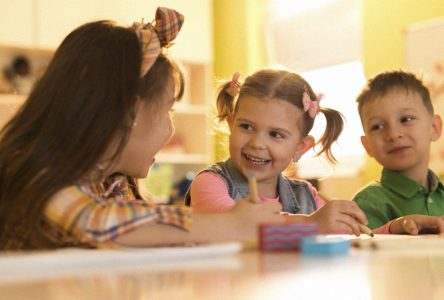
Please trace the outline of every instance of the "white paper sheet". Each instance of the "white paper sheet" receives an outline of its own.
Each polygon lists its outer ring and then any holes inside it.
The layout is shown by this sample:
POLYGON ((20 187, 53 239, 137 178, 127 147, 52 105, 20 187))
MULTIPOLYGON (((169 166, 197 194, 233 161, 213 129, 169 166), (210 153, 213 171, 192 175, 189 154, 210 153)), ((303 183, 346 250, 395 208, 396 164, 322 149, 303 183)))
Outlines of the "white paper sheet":
POLYGON ((239 262, 229 255, 239 252, 242 248, 241 243, 222 243, 217 244, 183 247, 135 248, 113 250, 103 249, 98 250, 88 249, 73 249, 75 248, 21 254, 0 254, 0 283, 22 280, 35 280, 58 276, 83 276, 105 271, 122 272, 135 272, 140 271, 147 272, 187 267, 200 268, 222 267, 229 268, 239 268, 239 262))

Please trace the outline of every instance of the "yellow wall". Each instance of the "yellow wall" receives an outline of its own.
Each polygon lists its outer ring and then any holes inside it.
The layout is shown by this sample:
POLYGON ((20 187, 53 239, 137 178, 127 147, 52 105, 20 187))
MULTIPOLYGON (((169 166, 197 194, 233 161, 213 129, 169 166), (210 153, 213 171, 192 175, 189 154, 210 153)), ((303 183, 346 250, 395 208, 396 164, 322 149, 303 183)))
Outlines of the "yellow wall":
POLYGON ((229 78, 235 71, 239 71, 244 76, 263 66, 265 62, 265 49, 264 45, 262 23, 265 17, 265 12, 267 0, 213 0, 214 18, 214 22, 215 26, 214 31, 214 57, 215 61, 214 70, 216 77, 221 78, 229 78))
MULTIPOLYGON (((218 80, 225 80, 231 78, 232 74, 238 70, 241 74, 241 80, 259 68, 265 66, 265 47, 263 37, 262 23, 265 17, 265 12, 267 0, 213 0, 214 36, 214 72, 216 88, 218 80)), ((216 130, 215 137, 215 157, 216 161, 225 159, 228 155, 227 136, 222 132, 216 130)))
MULTIPOLYGON (((363 40, 363 57, 364 71, 367 78, 369 78, 384 70, 401 68, 405 66, 404 49, 404 31, 407 25, 418 22, 444 16, 444 0, 362 0, 363 40)), ((367 158, 366 168, 363 172, 363 183, 379 178, 381 168, 372 158, 367 158)))
MULTIPOLYGON (((369 78, 384 70, 404 67, 404 49, 403 32, 405 28, 409 24, 444 16, 444 0, 362 0, 363 54, 362 58, 365 74, 369 78)), ((240 71, 243 77, 259 68, 264 67, 266 63, 263 36, 263 21, 268 0, 213 0, 214 18, 214 36, 215 40, 214 51, 214 73, 217 78, 229 78, 236 71, 240 71)), ((362 182, 366 183, 371 180, 379 178, 380 167, 372 158, 367 158, 367 163, 362 175, 362 182)), ((215 148, 217 161, 227 156, 226 147, 219 145, 227 140, 225 136, 218 134, 216 138, 217 144, 215 148)))
POLYGON ((444 0, 362 0, 363 38, 363 57, 364 69, 367 77, 370 77, 384 70, 390 69, 399 68, 404 66, 404 29, 410 24, 435 18, 444 16, 444 0))

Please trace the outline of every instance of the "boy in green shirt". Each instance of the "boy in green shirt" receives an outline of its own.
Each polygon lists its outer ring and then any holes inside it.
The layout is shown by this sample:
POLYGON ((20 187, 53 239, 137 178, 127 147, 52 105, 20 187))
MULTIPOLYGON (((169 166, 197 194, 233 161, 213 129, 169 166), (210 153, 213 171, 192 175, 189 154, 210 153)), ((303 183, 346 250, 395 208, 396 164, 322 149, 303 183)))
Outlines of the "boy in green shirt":
POLYGON ((444 232, 444 187, 437 176, 428 168, 430 148, 431 142, 437 140, 441 135, 442 123, 440 116, 435 115, 429 92, 422 82, 414 74, 402 71, 392 71, 382 73, 370 80, 357 99, 359 113, 365 135, 361 137, 361 141, 368 154, 384 167, 380 181, 372 182, 358 192, 353 199, 366 214, 369 222, 368 226, 378 233, 403 233, 416 234, 424 232, 444 232))

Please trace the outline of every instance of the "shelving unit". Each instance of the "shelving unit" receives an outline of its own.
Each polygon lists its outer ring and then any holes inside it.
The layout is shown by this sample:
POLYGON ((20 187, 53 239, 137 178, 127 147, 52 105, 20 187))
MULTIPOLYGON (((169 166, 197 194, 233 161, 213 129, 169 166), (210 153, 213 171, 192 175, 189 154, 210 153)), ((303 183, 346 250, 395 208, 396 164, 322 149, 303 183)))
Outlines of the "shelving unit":
POLYGON ((0 94, 0 128, 2 128, 5 124, 17 110, 23 102, 25 96, 21 95, 7 94, 0 94))
POLYGON ((203 63, 189 62, 182 62, 182 66, 185 74, 185 93, 183 99, 176 103, 174 107, 174 118, 175 134, 172 139, 173 145, 167 145, 159 153, 156 157, 156 165, 152 167, 148 176, 146 179, 141 180, 141 185, 159 202, 167 202, 173 189, 173 185, 183 179, 189 172, 196 173, 200 170, 208 166, 213 160, 213 140, 211 130, 211 115, 209 101, 211 99, 211 72, 209 66, 203 63))
MULTIPOLYGON (((209 102, 211 98, 211 71, 209 65, 199 62, 186 62, 182 61, 181 64, 185 74, 185 91, 183 99, 175 104, 173 116, 175 130, 175 134, 172 140, 175 144, 166 145, 156 157, 156 165, 151 169, 148 177, 140 180, 141 186, 151 190, 150 195, 160 202, 168 201, 166 194, 171 193, 174 184, 182 179, 190 172, 196 173, 210 164, 213 159, 210 107, 209 102)), ((39 72, 47 65, 52 56, 52 51, 46 50, 35 50, 17 47, 0 46, 0 66, 2 70, 16 55, 24 55, 28 57, 34 70, 38 68, 39 72)), ((27 95, 7 94, 0 94, 0 126, 3 126, 24 101, 27 95)))
MULTIPOLYGON (((141 180, 141 186, 146 185, 150 181, 158 183, 160 182, 170 190, 174 183, 183 178, 190 172, 196 172, 210 164, 213 159, 210 108, 209 104, 212 99, 212 63, 213 57, 212 34, 212 1, 202 0, 172 1, 156 0, 133 0, 130 6, 126 0, 102 0, 92 1, 88 0, 68 1, 36 0, 0 1, 0 9, 4 14, 0 31, 0 68, 5 67, 18 52, 31 58, 36 71, 45 65, 65 36, 80 24, 98 19, 111 19, 128 26, 136 20, 153 18, 156 7, 161 6, 171 7, 185 15, 185 22, 173 46, 167 51, 182 64, 186 79, 186 88, 184 98, 175 105, 174 122, 176 133, 171 142, 156 157, 156 165, 151 168, 148 178, 141 180)), ((9 116, 16 107, 4 112, 0 111, 0 120, 9 116)), ((0 103, 7 98, 11 101, 14 96, 0 94, 0 103)), ((150 192, 155 196, 156 190, 150 192)))

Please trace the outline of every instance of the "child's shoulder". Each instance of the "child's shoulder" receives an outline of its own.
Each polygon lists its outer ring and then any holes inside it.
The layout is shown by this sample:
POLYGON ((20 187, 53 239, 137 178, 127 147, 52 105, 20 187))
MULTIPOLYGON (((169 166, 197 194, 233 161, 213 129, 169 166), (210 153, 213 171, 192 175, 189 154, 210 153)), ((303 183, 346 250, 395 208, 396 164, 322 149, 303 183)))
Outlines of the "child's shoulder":
POLYGON ((282 178, 291 184, 291 185, 296 186, 302 186, 307 187, 314 188, 313 184, 308 181, 308 180, 301 179, 299 178, 289 177, 285 175, 282 175, 282 178))
POLYGON ((62 199, 66 199, 67 201, 77 199, 83 197, 87 196, 86 195, 77 185, 72 185, 64 188, 58 191, 51 197, 49 201, 59 200, 62 199))
POLYGON ((82 192, 78 186, 73 185, 64 188, 56 192, 48 201, 45 208, 45 216, 52 216, 52 218, 62 218, 64 213, 67 211, 73 210, 78 204, 84 200, 87 195, 83 192, 82 192))
POLYGON ((358 201, 364 199, 369 199, 373 198, 378 197, 385 194, 386 192, 386 188, 378 181, 372 181, 367 184, 359 189, 353 197, 353 201, 358 201))
POLYGON ((226 172, 226 163, 221 161, 222 162, 217 162, 199 171, 196 176, 197 176, 204 173, 208 173, 208 172, 217 174, 221 173, 226 172))
POLYGON ((379 190, 379 189, 383 188, 381 182, 377 181, 372 181, 368 183, 367 184, 360 188, 358 192, 363 192, 375 190, 379 190))

